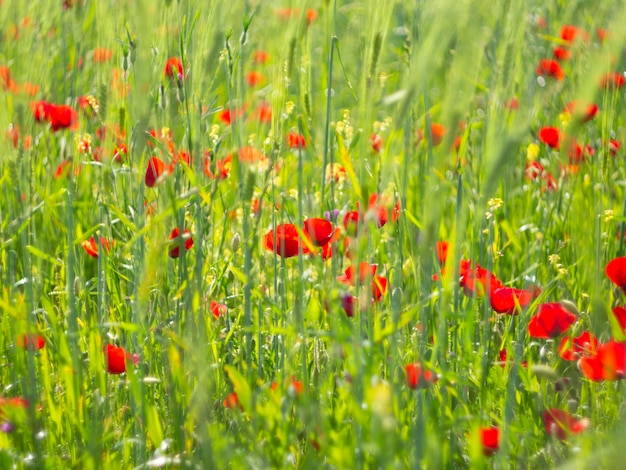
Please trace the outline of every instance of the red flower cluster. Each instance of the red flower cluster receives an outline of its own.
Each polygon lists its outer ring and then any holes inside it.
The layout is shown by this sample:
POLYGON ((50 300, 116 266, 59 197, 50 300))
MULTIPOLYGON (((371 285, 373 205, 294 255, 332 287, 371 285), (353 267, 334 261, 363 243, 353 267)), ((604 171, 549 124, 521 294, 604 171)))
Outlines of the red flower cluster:
POLYGON ((399 218, 401 213, 401 207, 399 199, 392 207, 383 196, 374 193, 369 196, 368 203, 368 208, 366 212, 361 212, 360 207, 360 203, 357 202, 357 210, 349 211, 344 215, 343 221, 343 225, 349 236, 357 236, 361 231, 363 224, 371 221, 379 228, 384 227, 391 217, 392 222, 396 222, 399 218))
POLYGON ((74 109, 67 105, 57 105, 44 101, 38 101, 31 103, 34 119, 38 122, 48 122, 51 126, 52 130, 55 132, 61 129, 75 128, 77 124, 78 116, 74 109))
POLYGON ((558 353, 561 358, 568 361, 575 361, 583 357, 589 357, 597 354, 598 340, 594 335, 587 331, 586 331, 577 337, 571 338, 563 337, 558 348, 558 353))
MULTIPOLYGON (((98 248, 98 244, 95 238, 92 235, 88 240, 84 240, 81 244, 86 253, 90 256, 94 258, 98 258, 99 253, 98 248)), ((108 239, 104 237, 100 237, 100 244, 108 254, 114 246, 114 239, 108 239)))
POLYGON ((334 230, 331 222, 325 219, 319 218, 310 218, 305 220, 300 232, 295 224, 288 223, 279 225, 265 234, 263 238, 263 246, 268 250, 284 258, 288 258, 297 256, 299 252, 306 254, 316 251, 316 248, 325 247, 333 239, 334 230))
POLYGON ((617 72, 612 72, 605 75, 600 79, 599 86, 605 89, 609 89, 613 88, 614 89, 621 88, 626 82, 624 75, 617 72))
POLYGON ((370 264, 366 262, 360 262, 358 277, 357 279, 356 267, 353 265, 347 268, 343 275, 338 276, 337 280, 344 284, 353 286, 357 285, 365 285, 370 282, 372 297, 377 302, 381 300, 387 291, 388 285, 387 277, 376 275, 377 268, 377 264, 370 264))
POLYGON ((545 75, 550 76, 555 79, 560 81, 564 79, 565 75, 560 65, 557 61, 550 59, 542 59, 536 69, 537 75, 545 75))
POLYGON ((590 103, 584 104, 576 100, 574 100, 567 103, 564 108, 563 111, 568 113, 580 122, 585 123, 593 119, 597 114, 600 108, 594 103, 590 103))
POLYGON ((417 139, 418 143, 422 141, 425 136, 433 147, 440 145, 445 137, 446 131, 445 127, 441 124, 437 123, 431 123, 430 128, 430 132, 425 132, 424 130, 420 129, 417 130, 417 139))
POLYGON ((306 146, 306 144, 304 136, 295 132, 291 131, 287 136, 287 144, 290 149, 304 149, 306 146))
POLYGON ((460 269, 460 284, 463 289, 464 294, 468 297, 483 297, 486 295, 490 298, 497 289, 503 287, 501 282, 492 272, 469 260, 461 260, 460 269))
POLYGON ((33 333, 29 333, 25 334, 18 335, 16 342, 19 347, 29 350, 38 350, 42 349, 45 345, 45 339, 43 336, 33 333))
MULTIPOLYGON (((516 315, 530 304, 541 292, 537 287, 527 290, 504 286, 495 274, 471 260, 461 259, 459 267, 460 286, 467 297, 474 298, 488 297, 493 310, 497 313, 502 314, 516 315)), ((438 241, 435 248, 437 259, 441 267, 441 273, 445 275, 445 267, 449 246, 447 241, 438 241)), ((432 280, 438 281, 439 275, 435 274, 432 280)))
POLYGON ((564 46, 559 46, 554 49, 553 54, 557 60, 566 60, 571 59, 572 53, 570 48, 579 37, 586 41, 589 39, 588 34, 584 31, 573 25, 565 25, 561 27, 560 36, 567 44, 564 46))
POLYGON ((414 389, 425 388, 432 384, 437 382, 438 379, 434 372, 423 367, 421 363, 418 362, 405 365, 405 375, 406 373, 405 383, 409 388, 414 389))

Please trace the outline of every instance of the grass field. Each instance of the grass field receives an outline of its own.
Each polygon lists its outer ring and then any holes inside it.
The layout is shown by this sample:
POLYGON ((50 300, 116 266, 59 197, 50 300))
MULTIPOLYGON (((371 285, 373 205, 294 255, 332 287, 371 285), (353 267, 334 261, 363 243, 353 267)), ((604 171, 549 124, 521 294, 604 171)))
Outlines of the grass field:
POLYGON ((619 468, 626 425, 626 221, 625 80, 626 8, 618 1, 363 0, 219 1, 72 0, 2 1, 0 12, 0 468, 619 468))

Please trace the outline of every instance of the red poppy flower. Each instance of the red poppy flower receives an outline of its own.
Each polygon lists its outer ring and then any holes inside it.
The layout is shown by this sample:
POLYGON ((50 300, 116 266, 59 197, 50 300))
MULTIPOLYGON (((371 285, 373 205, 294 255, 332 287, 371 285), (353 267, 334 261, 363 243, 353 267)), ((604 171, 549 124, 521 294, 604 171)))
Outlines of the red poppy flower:
POLYGON ((183 234, 181 237, 179 227, 175 227, 171 232, 169 239, 174 242, 170 245, 171 247, 168 253, 171 258, 178 258, 180 255, 180 248, 182 244, 186 252, 193 247, 194 242, 190 232, 187 228, 183 230, 183 234))
POLYGON ((542 191, 556 191, 558 188, 558 184, 556 178, 549 172, 544 172, 542 175, 543 184, 542 187, 542 191))
POLYGON ((480 428, 480 434, 483 453, 486 456, 490 456, 494 454, 499 450, 500 436, 500 429, 494 426, 486 428, 480 428))
POLYGON ((314 9, 307 9, 305 13, 306 20, 308 25, 312 24, 312 23, 318 16, 318 12, 314 9))
POLYGON ((523 309, 528 306, 535 296, 536 292, 508 287, 501 287, 492 291, 489 299, 493 310, 498 313, 501 314, 517 315, 521 309, 523 309))
POLYGON ((534 181, 538 180, 540 176, 544 173, 544 168, 542 164, 537 161, 526 162, 525 174, 526 178, 534 181))
POLYGON ((297 256, 301 249, 303 254, 305 254, 309 252, 308 248, 302 242, 295 224, 280 224, 273 229, 266 233, 263 238, 263 246, 268 250, 273 252, 281 257, 286 258, 297 256))
POLYGON ((23 334, 18 336, 16 341, 18 346, 25 349, 30 350, 38 350, 42 349, 45 345, 45 340, 43 336, 37 334, 31 333, 23 334))
POLYGON ((331 237, 328 242, 321 247, 321 256, 324 261, 331 258, 333 254, 333 243, 339 241, 341 237, 341 231, 339 228, 335 228, 332 233, 331 237))
POLYGON ((422 364, 418 362, 405 365, 405 371, 406 377, 405 381, 408 387, 412 389, 425 388, 437 381, 436 375, 431 371, 423 368, 422 364))
POLYGON ((626 333, 626 307, 615 306, 612 310, 613 313, 622 331, 622 332, 626 333))
POLYGON ((606 89, 611 88, 621 88, 626 81, 623 75, 617 72, 612 72, 605 75, 600 79, 599 86, 606 89))
POLYGON ((515 110, 519 109, 519 100, 515 97, 509 99, 504 102, 504 107, 509 110, 515 110))
POLYGON ((309 238, 311 242, 314 246, 321 247, 327 244, 331 239, 334 233, 332 223, 326 219, 320 218, 309 218, 304 221, 304 232, 309 238))
POLYGON ((75 110, 67 105, 58 105, 51 108, 49 117, 49 121, 51 125, 52 130, 55 132, 60 129, 66 129, 71 127, 75 127, 77 123, 78 116, 75 110))
POLYGON ((242 117, 245 112, 244 108, 234 108, 230 109, 225 109, 219 113, 218 117, 224 124, 229 125, 236 120, 242 117))
POLYGON ((211 300, 210 303, 210 310, 213 316, 213 317, 218 318, 227 314, 228 310, 228 308, 225 304, 219 303, 215 300, 211 300))
POLYGON ((0 66, 0 88, 1 86, 4 90, 8 90, 10 89, 10 85, 13 80, 11 78, 10 71, 9 67, 5 66, 0 66))
POLYGON ((455 150, 458 154, 458 150, 459 152, 462 141, 462 136, 458 136, 454 139, 453 144, 454 151, 455 150))
POLYGON ((39 92, 40 88, 40 86, 30 82, 25 82, 20 85, 20 91, 26 95, 32 97, 36 96, 39 92))
POLYGON ((574 100, 567 103, 563 111, 567 112, 582 122, 587 122, 594 118, 597 114, 599 110, 598 106, 594 103, 590 103, 586 105, 579 102, 579 101, 574 100))
MULTIPOLYGON (((88 240, 84 240, 81 245, 88 255, 94 258, 98 258, 99 253, 98 250, 98 244, 95 238, 92 235, 88 240)), ((114 240, 101 237, 100 240, 100 244, 105 250, 108 254, 114 245, 114 240)))
POLYGON ((553 51, 553 55, 555 59, 560 60, 569 60, 571 57, 571 51, 568 49, 564 47, 555 47, 553 51))
POLYGON ((5 419, 6 415, 11 413, 18 409, 25 409, 29 406, 29 402, 25 399, 20 397, 8 398, 0 397, 0 419, 5 419))
POLYGON ((381 228, 388 222, 390 215, 393 222, 397 221, 401 213, 400 200, 396 201, 395 205, 390 208, 383 195, 382 197, 374 193, 369 196, 368 205, 368 211, 366 215, 367 220, 369 220, 370 216, 373 216, 377 228, 381 228))
POLYGON ((588 40, 588 34, 584 31, 577 27, 572 25, 562 25, 560 32, 560 38, 568 42, 574 42, 578 38, 585 40, 588 40))
POLYGON ((343 275, 338 276, 337 280, 342 283, 354 286, 357 282, 361 284, 368 280, 372 279, 376 274, 377 268, 377 264, 370 264, 366 262, 361 262, 359 266, 358 281, 357 280, 356 271, 356 267, 353 265, 347 268, 343 275))
POLYGON ((546 144, 552 148, 559 149, 560 145, 561 133, 557 128, 553 127, 542 127, 539 132, 539 137, 540 141, 546 144))
POLYGON ((255 50, 253 54, 253 61, 258 64, 265 64, 267 61, 269 56, 267 52, 262 50, 255 50))
POLYGON ((168 59, 165 66, 164 73, 165 77, 172 79, 178 79, 182 80, 184 78, 183 65, 181 59, 177 57, 173 57, 168 59))
MULTIPOLYGON (((499 352, 499 357, 500 361, 497 364, 504 368, 507 364, 507 359, 508 353, 506 349, 501 349, 499 352)), ((527 368, 528 364, 528 362, 526 361, 522 361, 521 364, 522 367, 527 368)))
POLYGON ((350 294, 346 294, 341 297, 341 305, 346 314, 346 316, 350 318, 354 316, 354 308, 356 303, 358 306, 358 299, 350 294))
POLYGON ((564 80, 565 75, 560 65, 557 61, 550 59, 542 59, 536 69, 537 75, 547 75, 552 77, 558 80, 564 80))
POLYGON ((546 432, 550 435, 554 436, 560 440, 564 440, 573 435, 578 434, 587 428, 590 424, 589 420, 585 418, 579 420, 563 410, 555 409, 544 410, 543 417, 546 432))
POLYGON ((362 217, 359 211, 350 211, 345 214, 343 219, 343 223, 344 227, 350 236, 358 236, 359 229, 362 223, 362 217))
POLYGON ((579 364, 581 371, 585 377, 593 381, 613 381, 623 379, 626 375, 626 343, 611 340, 598 347, 595 355, 591 356, 584 356, 580 359, 579 364))
POLYGON ((78 117, 76 111, 67 105, 56 105, 43 101, 38 101, 31 104, 34 118, 38 122, 49 122, 53 131, 55 132, 60 129, 64 129, 76 126, 78 117))
POLYGON ((619 150, 620 146, 621 145, 619 141, 615 139, 611 139, 608 146, 609 148, 609 152, 611 156, 616 156, 619 150))
MULTIPOLYGON (((296 380, 293 376, 286 382, 287 386, 287 390, 289 394, 295 397, 299 396, 303 390, 303 382, 296 380)), ((271 389, 275 392, 278 388, 278 383, 274 381, 271 385, 271 389)))
POLYGON ((264 123, 271 123, 272 119, 272 110, 271 105, 265 102, 261 102, 258 106, 254 115, 259 122, 264 123))
POLYGON ((570 165, 576 165, 580 164, 583 160, 583 149, 580 144, 579 144, 573 139, 571 139, 568 144, 569 145, 568 154, 568 158, 570 165))
POLYGON ((183 163, 187 165, 187 166, 191 166, 192 165, 192 161, 191 156, 189 152, 185 150, 183 150, 176 152, 172 157, 172 165, 174 165, 178 163, 183 163))
POLYGON ((568 361, 576 361, 582 357, 595 355, 598 345, 598 340, 594 335, 587 331, 586 331, 577 337, 571 338, 566 337, 562 338, 558 349, 558 353, 561 358, 568 361))
POLYGON ((103 63, 108 61, 112 59, 113 55, 113 51, 105 48, 96 48, 93 52, 93 59, 94 63, 103 63))
POLYGON ((360 262, 359 269, 358 280, 356 273, 356 267, 353 265, 347 268, 343 275, 337 277, 338 281, 345 284, 354 286, 357 284, 362 285, 369 281, 371 282, 372 296, 375 301, 380 301, 387 291, 388 283, 387 279, 383 276, 376 276, 377 264, 370 264, 366 262, 360 262))
POLYGON ((18 147, 20 136, 20 131, 18 126, 16 125, 10 124, 9 129, 5 134, 8 141, 12 143, 13 147, 17 149, 18 147))
POLYGON ((607 264, 605 270, 608 277, 611 281, 625 293, 626 293, 626 257, 620 257, 612 260, 607 264))
POLYGON ((254 87, 265 81, 265 77, 261 72, 255 71, 250 71, 246 76, 246 80, 248 84, 250 87, 254 87))
POLYGON ((80 173, 82 168, 81 165, 73 165, 73 161, 71 157, 62 161, 57 167, 55 171, 54 178, 58 179, 64 176, 68 177, 72 174, 77 177, 80 173), (69 171, 73 168, 73 172, 69 171))
POLYGON ((438 146, 442 142, 445 136, 446 132, 445 127, 438 123, 431 123, 430 136, 432 139, 432 146, 438 146))
MULTIPOLYGON (((107 344, 104 348, 105 360, 107 371, 112 374, 121 374, 126 372, 126 361, 131 358, 131 355, 126 353, 123 347, 117 347, 111 344, 107 344)), ((136 364, 138 357, 134 357, 133 362, 136 364)))
POLYGON ((151 157, 149 161, 147 166, 144 180, 146 186, 151 188, 156 186, 162 182, 172 169, 161 160, 157 157, 151 157))
POLYGON ((48 119, 50 107, 53 105, 45 101, 41 100, 40 101, 32 102, 30 106, 32 110, 35 121, 41 123, 46 122, 48 119))
POLYGON ((244 146, 239 150, 238 155, 239 161, 246 164, 253 164, 261 161, 267 158, 261 151, 251 146, 244 146))
POLYGON ((502 286, 502 284, 493 273, 488 270, 483 268, 476 264, 476 268, 469 269, 465 272, 461 274, 460 286, 463 287, 465 295, 470 298, 477 297, 482 297, 486 295, 491 296, 494 291, 502 286))
POLYGON ((436 243, 436 247, 435 249, 437 257, 439 263, 442 267, 445 265, 447 258, 449 246, 449 242, 445 241, 439 241, 436 243))
POLYGON ((300 148, 302 149, 306 147, 306 144, 304 136, 292 131, 287 136, 287 141, 288 147, 292 149, 296 148, 300 148))
POLYGON ((97 114, 99 109, 99 103, 97 99, 91 95, 86 96, 78 96, 77 103, 79 107, 87 117, 91 117, 97 114))
POLYGON ((560 303, 546 303, 539 306, 537 313, 530 319, 528 326, 528 331, 531 337, 545 339, 557 337, 568 329, 576 320, 576 316, 570 312, 560 303))
POLYGON ((158 142, 164 145, 167 149, 169 153, 174 153, 173 134, 171 128, 164 127, 160 129, 151 129, 148 133, 149 138, 146 139, 146 143, 150 148, 154 148, 156 143, 158 142))
POLYGON ((113 150, 113 161, 120 164, 124 163, 125 160, 128 153, 128 150, 126 144, 122 142, 118 142, 120 143, 117 143, 113 150))
POLYGON ((223 400, 223 404, 224 408, 230 409, 234 409, 241 408, 239 402, 236 392, 232 392, 227 395, 227 397, 223 400))
POLYGON ((381 136, 377 134, 373 134, 370 139, 370 144, 372 148, 372 149, 375 153, 379 153, 381 149, 382 143, 382 138, 381 136))
POLYGON ((382 276, 375 276, 372 281, 372 297, 376 302, 380 302, 384 296, 387 292, 388 288, 388 281, 386 277, 382 276))

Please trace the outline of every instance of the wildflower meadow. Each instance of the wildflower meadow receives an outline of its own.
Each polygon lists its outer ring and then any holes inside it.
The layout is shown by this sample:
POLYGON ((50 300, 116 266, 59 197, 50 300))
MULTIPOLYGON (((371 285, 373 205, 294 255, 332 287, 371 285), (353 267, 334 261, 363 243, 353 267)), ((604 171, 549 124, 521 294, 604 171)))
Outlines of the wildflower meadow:
POLYGON ((626 443, 626 283, 626 8, 621 1, 351 0, 1 0, 0 11, 0 469, 419 468, 620 468, 626 443))

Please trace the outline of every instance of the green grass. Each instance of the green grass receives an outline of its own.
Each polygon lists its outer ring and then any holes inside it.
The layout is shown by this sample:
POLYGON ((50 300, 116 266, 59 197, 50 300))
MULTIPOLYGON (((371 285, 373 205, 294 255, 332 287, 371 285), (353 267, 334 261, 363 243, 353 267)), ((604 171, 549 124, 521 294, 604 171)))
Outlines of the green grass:
POLYGON ((489 2, 481 0, 427 2, 259 1, 230 2, 87 0, 64 10, 61 2, 5 2, 0 7, 0 66, 8 66, 14 87, 0 80, 0 129, 19 129, 18 145, 0 138, 0 397, 28 399, 26 408, 0 402, 0 424, 11 423, 12 431, 0 433, 0 467, 26 468, 285 468, 611 467, 619 463, 625 395, 621 381, 589 381, 575 364, 558 357, 558 339, 529 338, 527 324, 541 303, 569 300, 579 312, 576 324, 563 336, 589 330, 603 342, 626 338, 610 312, 625 296, 605 275, 605 264, 626 252, 619 234, 626 217, 623 88, 603 89, 597 83, 608 72, 623 72, 626 11, 619 2, 489 2), (263 248, 263 236, 279 224, 296 223, 338 209, 341 213, 367 207, 371 194, 384 194, 389 206, 401 201, 400 218, 379 228, 368 218, 348 257, 341 238, 328 261, 302 254, 286 260, 263 248), (542 292, 519 316, 495 314, 487 298, 468 298, 457 280, 462 259, 478 262, 506 285, 520 289, 536 284, 542 292), (543 126, 558 126, 595 150, 594 156, 563 177, 569 149, 553 150, 538 139, 543 126), (558 34, 568 23, 588 32, 589 39, 574 42, 571 59, 562 63, 565 79, 537 78, 536 65, 564 43, 558 34), (174 149, 191 154, 190 165, 177 164, 159 186, 147 187, 143 181, 150 157, 173 161, 165 141, 148 137, 149 130, 169 128, 174 149), (388 290, 380 302, 370 303, 371 285, 349 286, 336 280, 351 264, 378 263, 377 274, 388 278, 388 290), (55 131, 33 119, 32 101, 68 104, 78 111, 77 127, 55 131), (589 428, 562 441, 546 433, 542 412, 553 407, 590 420, 589 428), (601 111, 589 123, 565 126, 562 108, 573 99, 595 102, 601 111), (108 374, 102 347, 114 343, 140 358, 121 375, 108 374), (537 159, 558 181, 555 192, 524 176, 530 144, 537 144, 537 159), (437 381, 415 391, 406 384, 405 365, 416 362, 436 374, 437 381), (176 227, 190 230, 195 245, 177 259, 168 257, 170 231, 176 227), (500 449, 491 457, 484 456, 478 430, 493 424, 501 430, 500 449), (81 245, 91 237, 114 239, 112 250, 92 259, 81 245), (210 178, 203 172, 207 150, 215 174, 217 162, 233 154, 228 178, 210 178), (236 156, 246 145, 260 150, 268 160, 250 165, 236 156), (435 244, 449 241, 447 267, 439 282, 435 244), (19 346, 25 332, 42 334, 46 346, 37 351, 19 346), (99 113, 88 118, 78 107, 79 95, 98 99, 99 113), (165 63, 178 56, 184 69, 182 80, 164 76, 165 63), (347 292, 362 300, 350 319, 340 305, 347 292), (328 164, 341 164, 346 172, 341 182, 325 178, 328 164), (56 167, 69 158, 81 171, 55 178, 56 167), (289 149, 288 132, 303 134, 306 147, 289 149), (246 111, 228 125, 220 118, 224 109, 246 111), (80 153, 76 142, 89 133, 93 152, 80 153), (214 319, 210 300, 227 305, 228 312, 214 319), (262 103, 271 106, 271 120, 259 121, 257 112, 262 103), (435 122, 447 131, 439 144, 429 130, 435 122), (383 138, 380 153, 371 150, 370 136, 376 132, 383 138), (223 400, 236 391, 241 407, 226 408, 223 400), (254 70, 264 77, 259 85, 249 86, 247 74, 254 70), (112 155, 124 143, 128 155, 119 164, 112 155), (609 139, 623 143, 616 156, 610 154, 609 139), (110 60, 95 61, 101 47, 110 51, 110 60), (500 349, 508 350, 509 363, 498 365, 500 349), (269 54, 266 63, 254 62, 259 49, 269 54), (40 87, 31 97, 23 86, 28 82, 40 87), (603 44, 596 35, 597 27, 609 31, 603 44), (504 106, 514 96, 520 103, 515 111, 504 106))

